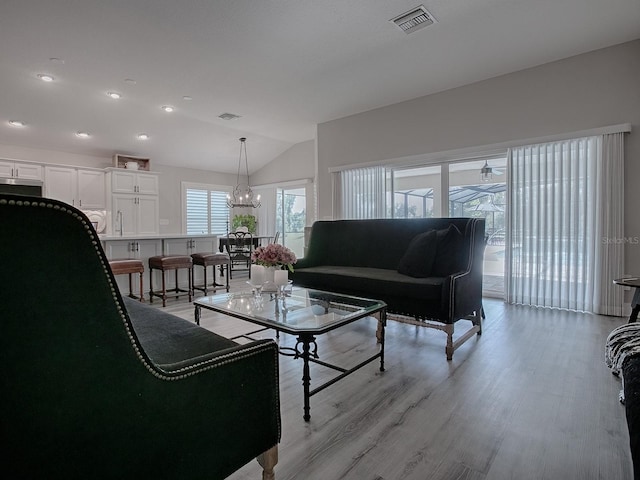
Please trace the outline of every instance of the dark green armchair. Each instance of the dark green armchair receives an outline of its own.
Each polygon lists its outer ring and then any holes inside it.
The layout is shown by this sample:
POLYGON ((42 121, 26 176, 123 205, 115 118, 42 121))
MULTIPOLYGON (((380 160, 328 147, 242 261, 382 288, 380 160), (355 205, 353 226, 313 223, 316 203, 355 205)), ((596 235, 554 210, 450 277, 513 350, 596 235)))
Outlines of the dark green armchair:
POLYGON ((3 360, 1 379, 3 472, 7 478, 90 479, 102 478, 223 479, 256 457, 264 467, 263 478, 272 478, 280 434, 280 416, 277 345, 272 341, 259 341, 240 346, 190 322, 145 305, 121 297, 98 238, 86 217, 73 207, 54 200, 22 196, 0 195, 0 295, 0 350, 3 360))

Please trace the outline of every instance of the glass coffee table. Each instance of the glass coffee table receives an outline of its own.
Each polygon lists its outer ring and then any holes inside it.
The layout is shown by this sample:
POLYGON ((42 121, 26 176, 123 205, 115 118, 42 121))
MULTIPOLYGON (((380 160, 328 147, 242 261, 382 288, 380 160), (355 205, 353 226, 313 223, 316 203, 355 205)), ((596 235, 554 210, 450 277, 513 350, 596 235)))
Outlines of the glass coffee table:
POLYGON ((200 323, 201 309, 207 309, 259 325, 261 329, 231 339, 245 338, 252 339, 251 335, 269 329, 275 330, 277 335, 282 332, 296 336, 297 340, 295 347, 281 347, 279 353, 303 359, 304 421, 310 421, 310 397, 314 395, 380 357, 380 371, 384 371, 384 335, 386 323, 386 304, 382 301, 295 287, 287 294, 243 292, 201 297, 194 301, 196 324, 200 323), (317 351, 316 337, 369 316, 375 316, 379 322, 376 334, 379 345, 378 352, 355 366, 347 368, 321 361, 317 351), (311 390, 310 361, 340 372, 340 374, 311 390))

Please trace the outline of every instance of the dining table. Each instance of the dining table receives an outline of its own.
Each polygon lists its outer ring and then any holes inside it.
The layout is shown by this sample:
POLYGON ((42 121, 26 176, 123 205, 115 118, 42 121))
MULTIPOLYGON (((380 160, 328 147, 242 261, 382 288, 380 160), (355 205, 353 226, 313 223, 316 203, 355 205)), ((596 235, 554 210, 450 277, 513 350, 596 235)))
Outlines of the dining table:
MULTIPOLYGON (((252 237, 253 248, 256 248, 260 246, 266 245, 272 241, 274 237, 273 235, 256 235, 252 237)), ((226 252, 226 246, 229 240, 229 238, 225 236, 221 236, 219 239, 219 252, 226 252)), ((231 240, 231 244, 235 243, 233 238, 231 240)))

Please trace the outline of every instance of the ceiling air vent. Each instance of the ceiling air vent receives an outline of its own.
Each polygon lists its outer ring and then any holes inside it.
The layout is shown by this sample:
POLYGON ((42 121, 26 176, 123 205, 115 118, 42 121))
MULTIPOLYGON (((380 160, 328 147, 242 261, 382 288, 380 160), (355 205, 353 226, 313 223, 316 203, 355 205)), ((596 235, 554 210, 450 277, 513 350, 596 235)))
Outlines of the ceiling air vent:
POLYGON ((423 5, 421 5, 401 15, 390 20, 396 24, 403 31, 408 34, 432 24, 436 22, 435 18, 429 13, 423 5))
POLYGON ((224 113, 218 116, 218 118, 220 118, 224 120, 234 120, 240 118, 240 117, 241 116, 230 113, 224 113))

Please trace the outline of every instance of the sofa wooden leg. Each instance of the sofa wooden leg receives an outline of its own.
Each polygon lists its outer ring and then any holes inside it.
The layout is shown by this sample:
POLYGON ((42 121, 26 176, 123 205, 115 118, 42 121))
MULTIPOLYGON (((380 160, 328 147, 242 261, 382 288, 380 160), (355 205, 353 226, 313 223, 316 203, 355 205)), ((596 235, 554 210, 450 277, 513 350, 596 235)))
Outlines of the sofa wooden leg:
POLYGON ((474 326, 475 325, 478 326, 477 336, 482 334, 482 330, 483 320, 485 317, 483 308, 481 306, 481 311, 475 313, 475 316, 472 322, 474 326))
POLYGON ((262 480, 275 480, 274 468, 278 461, 278 449, 277 445, 276 445, 260 455, 257 458, 258 463, 263 467, 263 471, 262 480))
POLYGON ((454 351, 455 349, 453 341, 454 324, 445 324, 444 330, 447 335, 447 340, 445 349, 447 358, 448 361, 452 360, 454 351))

